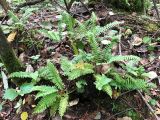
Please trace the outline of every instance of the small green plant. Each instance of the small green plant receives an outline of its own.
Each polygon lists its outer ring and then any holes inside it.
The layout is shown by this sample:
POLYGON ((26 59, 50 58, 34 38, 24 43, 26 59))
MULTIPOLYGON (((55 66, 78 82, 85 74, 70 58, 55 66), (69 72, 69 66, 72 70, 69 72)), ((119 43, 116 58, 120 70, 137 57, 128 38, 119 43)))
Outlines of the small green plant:
POLYGON ((117 44, 118 40, 121 38, 121 34, 116 34, 116 32, 115 32, 111 34, 112 30, 109 30, 112 28, 120 25, 124 23, 116 21, 112 23, 110 23, 103 27, 96 25, 96 16, 93 12, 91 19, 83 23, 82 23, 72 20, 73 22, 69 24, 68 28, 71 32, 77 30, 75 34, 71 34, 72 32, 70 34, 74 36, 74 40, 78 39, 86 42, 88 43, 90 47, 90 51, 86 52, 84 50, 80 49, 77 55, 75 55, 73 59, 70 61, 65 58, 62 58, 61 63, 61 67, 63 71, 63 74, 67 76, 69 80, 81 80, 81 77, 88 74, 93 75, 95 79, 95 87, 99 90, 105 91, 111 98, 112 96, 112 89, 127 90, 146 90, 150 87, 151 87, 149 83, 146 82, 144 77, 141 75, 145 72, 143 68, 139 68, 134 65, 129 64, 129 61, 134 61, 135 63, 139 61, 141 59, 137 56, 131 55, 122 56, 124 55, 112 55, 112 50, 113 46, 117 44), (109 44, 101 46, 101 41, 108 39, 108 38, 111 39, 109 44), (114 63, 119 63, 120 66, 122 66, 121 72, 118 72, 116 67, 115 67, 114 63), (102 70, 98 71, 96 69, 99 65, 103 67, 106 67, 106 70, 100 71, 102 70), (78 27, 74 28, 73 29, 74 23, 73 25, 74 21, 78 23, 78 27))
POLYGON ((36 62, 40 57, 40 55, 36 55, 29 57, 34 61, 32 62, 36 62))
POLYGON ((37 8, 29 8, 31 9, 27 9, 22 15, 21 18, 18 18, 16 14, 14 14, 14 12, 9 10, 8 13, 9 18, 12 20, 12 23, 7 26, 3 26, 2 24, 2 27, 5 31, 5 33, 9 33, 10 31, 17 30, 23 31, 24 30, 28 19, 28 18, 34 13, 32 12, 37 10, 37 8))
POLYGON ((25 83, 21 86, 20 86, 19 90, 13 89, 7 89, 4 94, 3 98, 6 99, 10 100, 12 101, 16 99, 19 95, 22 96, 29 93, 36 91, 37 93, 34 99, 39 101, 34 110, 34 113, 38 113, 42 112, 48 108, 50 108, 50 110, 51 114, 55 114, 58 111, 61 117, 62 116, 63 116, 67 108, 68 104, 69 94, 65 88, 64 83, 63 83, 57 70, 54 65, 50 62, 48 62, 46 67, 40 69, 39 72, 32 73, 24 72, 16 72, 11 74, 10 77, 11 78, 30 78, 33 80, 29 83, 25 83), (52 86, 44 85, 37 85, 37 84, 41 79, 42 77, 46 79, 45 80, 49 81, 53 84, 52 86))

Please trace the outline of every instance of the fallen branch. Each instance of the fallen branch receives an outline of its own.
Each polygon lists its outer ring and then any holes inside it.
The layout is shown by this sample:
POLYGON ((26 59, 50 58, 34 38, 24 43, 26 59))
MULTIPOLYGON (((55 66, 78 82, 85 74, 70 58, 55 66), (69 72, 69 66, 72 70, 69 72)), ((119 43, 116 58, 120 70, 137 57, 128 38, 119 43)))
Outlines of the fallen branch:
POLYGON ((148 103, 145 99, 145 98, 142 94, 140 90, 137 90, 143 100, 149 109, 156 119, 156 120, 160 120, 160 118, 156 115, 154 110, 153 109, 148 103))

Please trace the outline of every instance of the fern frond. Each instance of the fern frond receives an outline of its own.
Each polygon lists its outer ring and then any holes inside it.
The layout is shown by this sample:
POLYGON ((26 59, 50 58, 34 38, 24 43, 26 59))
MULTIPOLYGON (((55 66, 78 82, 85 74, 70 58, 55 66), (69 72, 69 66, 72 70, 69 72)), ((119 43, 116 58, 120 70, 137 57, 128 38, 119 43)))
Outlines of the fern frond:
POLYGON ((141 79, 133 78, 132 76, 128 75, 126 75, 122 77, 122 75, 119 75, 121 74, 114 72, 116 73, 112 73, 113 76, 111 76, 115 79, 112 81, 111 80, 111 85, 117 87, 121 89, 128 90, 146 90, 149 86, 147 82, 145 80, 141 79))
POLYGON ((112 89, 110 85, 108 84, 109 85, 104 85, 102 89, 105 93, 106 92, 112 99, 112 89))
POLYGON ((66 94, 62 97, 61 97, 59 105, 59 115, 62 117, 66 111, 67 110, 68 102, 69 97, 68 94, 66 94))
POLYGON ((135 79, 132 77, 128 75, 124 83, 124 87, 125 85, 127 89, 132 89, 141 90, 145 90, 149 87, 147 81, 146 81, 142 79, 135 79))
POLYGON ((19 71, 21 72, 15 72, 11 74, 10 73, 10 78, 31 78, 35 80, 38 78, 38 72, 37 71, 33 73, 29 72, 23 72, 19 71))
POLYGON ((13 13, 13 11, 8 10, 8 14, 11 19, 15 22, 20 22, 19 18, 13 13))
POLYGON ((81 76, 95 72, 93 70, 93 65, 90 65, 92 64, 81 62, 83 61, 76 63, 72 63, 72 61, 67 60, 69 59, 63 58, 61 61, 61 67, 64 73, 64 75, 68 76, 69 80, 73 80, 81 76))
POLYGON ((120 55, 118 56, 112 56, 108 62, 109 63, 115 62, 118 61, 128 61, 132 60, 139 61, 141 59, 137 56, 131 55, 122 56, 120 55))
POLYGON ((56 87, 52 86, 40 85, 42 86, 34 86, 32 89, 32 91, 39 91, 43 92, 52 91, 53 93, 58 91, 56 87))
POLYGON ((114 27, 118 26, 122 24, 124 24, 124 22, 115 21, 113 22, 112 22, 103 27, 99 26, 96 26, 95 28, 95 32, 96 36, 101 35, 99 34, 104 33, 110 29, 114 27))
POLYGON ((53 116, 56 114, 59 107, 60 100, 58 99, 51 105, 50 110, 50 115, 53 116))
POLYGON ((56 100, 57 94, 55 93, 51 94, 48 95, 43 97, 38 103, 34 110, 34 113, 41 113, 42 112, 52 105, 56 100))
POLYGON ((125 21, 115 21, 113 22, 112 22, 106 25, 105 28, 107 30, 108 30, 114 27, 118 26, 125 23, 123 22, 125 21))
POLYGON ((55 66, 50 62, 47 63, 47 67, 49 71, 49 72, 48 76, 51 81, 52 79, 52 81, 61 91, 64 87, 64 85, 61 78, 60 77, 60 76, 55 66))
POLYGON ((96 36, 94 36, 94 34, 90 32, 89 32, 87 36, 88 37, 88 41, 90 45, 92 50, 92 54, 93 54, 95 59, 99 59, 99 57, 101 53, 101 52, 98 42, 96 40, 96 36))
POLYGON ((44 92, 38 92, 35 97, 35 100, 41 97, 43 97, 50 94, 55 93, 55 91, 51 90, 49 91, 44 91, 46 92, 42 91, 44 92))
POLYGON ((38 70, 39 76, 40 77, 48 79, 47 76, 49 73, 49 69, 48 71, 47 67, 42 67, 38 70))

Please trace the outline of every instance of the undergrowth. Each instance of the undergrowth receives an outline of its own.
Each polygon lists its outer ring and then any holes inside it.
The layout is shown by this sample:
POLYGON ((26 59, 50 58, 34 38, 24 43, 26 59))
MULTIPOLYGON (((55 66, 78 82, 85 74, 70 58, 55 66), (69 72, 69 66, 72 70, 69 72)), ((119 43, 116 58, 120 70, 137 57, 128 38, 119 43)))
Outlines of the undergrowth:
MULTIPOLYGON (((61 70, 56 68, 52 62, 48 62, 46 66, 41 68, 34 73, 24 72, 16 72, 11 74, 10 77, 11 79, 18 78, 30 78, 32 81, 25 83, 17 89, 7 89, 4 94, 4 99, 15 100, 19 96, 23 96, 26 94, 35 93, 35 99, 38 103, 34 109, 34 113, 40 113, 49 108, 52 116, 58 111, 59 115, 62 117, 66 111, 68 106, 69 97, 72 92, 70 89, 65 86, 66 81, 65 83, 60 76, 64 76, 69 81, 75 81, 75 88, 78 92, 83 93, 85 89, 83 88, 88 86, 87 83, 88 79, 84 76, 93 76, 94 80, 90 80, 94 83, 96 89, 104 92, 108 94, 112 98, 114 99, 113 90, 121 91, 126 90, 137 90, 148 91, 152 87, 154 87, 154 85, 146 81, 146 76, 144 76, 145 71, 142 67, 138 67, 138 62, 140 59, 140 57, 132 55, 112 55, 113 47, 115 47, 121 38, 121 34, 118 29, 122 26, 124 22, 115 21, 106 25, 102 27, 97 24, 97 19, 96 15, 92 12, 92 16, 89 20, 82 22, 82 23, 75 19, 67 13, 63 13, 60 22, 66 25, 67 33, 70 42, 72 47, 75 54, 72 60, 70 60, 63 56, 60 63, 61 70), (42 84, 41 81, 46 81, 51 84, 42 84), (85 50, 85 45, 89 45, 89 50, 85 50), (79 47, 79 42, 81 42, 83 47, 79 47), (115 30, 112 28, 118 28, 115 30)), ((59 31, 55 33, 44 30, 38 31, 46 34, 44 35, 49 35, 57 42, 64 37, 59 34, 64 31, 60 28, 59 31)))

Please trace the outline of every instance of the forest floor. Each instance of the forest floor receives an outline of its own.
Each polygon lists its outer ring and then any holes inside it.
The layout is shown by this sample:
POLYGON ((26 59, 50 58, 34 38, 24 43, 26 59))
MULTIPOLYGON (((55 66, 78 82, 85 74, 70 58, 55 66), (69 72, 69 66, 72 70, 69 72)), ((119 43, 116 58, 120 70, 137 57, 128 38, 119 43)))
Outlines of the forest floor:
MULTIPOLYGON (((151 106, 155 109, 158 116, 160 113, 160 98, 159 100, 160 93, 159 88, 160 82, 160 78, 157 76, 160 76, 160 21, 156 17, 156 13, 154 9, 150 9, 148 12, 147 17, 135 12, 131 13, 114 10, 101 4, 97 4, 89 8, 90 11, 94 11, 98 17, 97 23, 102 26, 108 23, 115 21, 125 21, 121 31, 125 35, 127 30, 130 32, 128 36, 121 39, 120 47, 116 47, 114 51, 115 54, 119 53, 123 55, 136 55, 142 58, 139 64, 144 67, 147 72, 152 71, 156 77, 150 80, 155 83, 159 86, 155 89, 152 89, 150 96, 143 94, 146 101, 151 101, 153 102, 151 106), (152 41, 148 43, 143 41, 143 38, 147 36, 151 37, 152 41)), ((42 7, 38 12, 33 13, 29 18, 26 24, 25 31, 19 35, 17 34, 18 38, 11 42, 19 58, 28 69, 29 65, 34 71, 41 67, 45 65, 47 60, 49 59, 55 63, 58 69, 59 67, 60 57, 65 56, 72 60, 74 54, 69 41, 65 37, 61 42, 57 43, 53 42, 49 39, 40 34, 33 34, 30 32, 26 32, 32 29, 33 30, 44 28, 55 30, 58 28, 58 19, 62 11, 64 11, 63 8, 57 8, 57 9, 49 7, 43 7, 42 8, 43 4, 41 5, 30 6, 34 8, 42 7)), ((112 99, 105 95, 96 91, 97 93, 93 90, 89 96, 87 92, 82 96, 76 94, 72 96, 71 101, 74 104, 73 102, 78 102, 77 105, 70 106, 63 118, 65 120, 131 120, 142 120, 140 119, 154 120, 154 115, 152 115, 150 110, 142 98, 142 96, 136 91, 127 91, 123 93, 115 99, 112 99)), ((32 112, 35 102, 33 99, 34 94, 30 94, 23 97, 24 104, 20 111, 27 111, 29 115, 29 120, 62 120, 58 115, 55 117, 49 117, 49 111, 46 111, 40 114, 34 115, 33 116, 32 112)), ((4 105, 3 109, 0 113, 0 120, 20 120, 20 115, 18 110, 14 108, 17 102, 16 100, 13 102, 7 101, 4 105)), ((85 20, 89 19, 90 15, 83 6, 73 6, 72 10, 78 20, 82 22, 85 20)), ((1 81, 0 86, 0 102, 2 102, 3 89, 3 85, 1 81)), ((9 19, 3 19, 3 25, 7 24, 9 19)), ((16 15, 21 16, 20 12, 16 15)))

